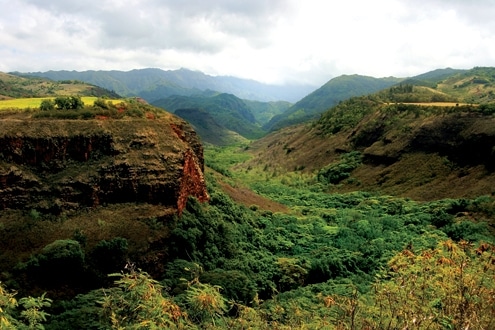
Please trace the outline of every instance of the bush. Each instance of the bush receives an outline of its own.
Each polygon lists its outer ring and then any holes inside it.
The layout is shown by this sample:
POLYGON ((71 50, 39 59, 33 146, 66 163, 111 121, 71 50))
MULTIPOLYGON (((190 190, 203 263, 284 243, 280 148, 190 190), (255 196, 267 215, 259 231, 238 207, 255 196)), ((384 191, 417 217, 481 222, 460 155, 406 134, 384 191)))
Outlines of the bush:
POLYGON ((247 305, 251 304, 256 295, 256 285, 247 275, 240 271, 236 270, 231 270, 215 269, 215 270, 203 273, 200 277, 201 282, 217 286, 222 288, 221 293, 230 300, 234 300, 235 302, 247 305))
POLYGON ((46 245, 38 255, 31 257, 29 261, 21 266, 19 270, 24 270, 34 282, 51 287, 57 287, 63 284, 76 283, 84 276, 84 267, 85 255, 80 245, 80 243, 74 240, 57 240, 47 245, 46 245))
POLYGON ((40 110, 45 111, 54 110, 55 108, 55 102, 53 100, 49 99, 43 99, 40 105, 40 110))
POLYGON ((172 329, 183 328, 180 325, 185 323, 185 315, 180 308, 171 299, 167 298, 162 295, 163 287, 156 281, 151 278, 147 273, 139 271, 132 271, 128 274, 112 274, 111 277, 118 277, 115 283, 118 287, 110 290, 105 290, 105 295, 101 302, 104 317, 107 324, 106 328, 121 329, 172 329))
POLYGON ((361 153, 357 151, 352 151, 354 152, 347 153, 341 156, 341 158, 339 162, 328 165, 320 170, 317 175, 318 181, 329 184, 337 184, 343 180, 349 177, 352 171, 358 167, 361 163, 362 159, 361 153))
POLYGON ((127 239, 119 237, 116 237, 108 241, 104 239, 98 243, 90 255, 90 262, 92 270, 98 273, 99 277, 106 277, 108 274, 117 272, 123 270, 126 264, 128 245, 127 239))

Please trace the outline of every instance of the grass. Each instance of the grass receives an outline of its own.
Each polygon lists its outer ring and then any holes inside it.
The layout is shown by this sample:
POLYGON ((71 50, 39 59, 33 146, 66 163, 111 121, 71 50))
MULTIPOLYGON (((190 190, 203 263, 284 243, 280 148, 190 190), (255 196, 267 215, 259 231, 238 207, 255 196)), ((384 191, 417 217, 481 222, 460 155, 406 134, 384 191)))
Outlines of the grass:
MULTIPOLYGON (((16 109, 39 108, 42 100, 49 99, 55 100, 55 97, 37 97, 35 98, 22 98, 6 100, 0 100, 0 110, 5 109, 16 109)), ((92 105, 97 98, 98 97, 86 97, 82 96, 81 99, 85 105, 92 105)), ((105 101, 110 101, 115 104, 123 101, 119 99, 110 99, 105 101)))

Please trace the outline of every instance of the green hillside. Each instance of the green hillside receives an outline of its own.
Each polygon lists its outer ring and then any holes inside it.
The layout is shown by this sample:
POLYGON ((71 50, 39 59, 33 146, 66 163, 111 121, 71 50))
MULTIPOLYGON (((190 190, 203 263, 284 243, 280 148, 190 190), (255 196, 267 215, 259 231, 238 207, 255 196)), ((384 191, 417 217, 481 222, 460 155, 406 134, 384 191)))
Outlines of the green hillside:
POLYGON ((260 138, 264 133, 250 109, 242 100, 231 94, 217 94, 211 97, 195 96, 173 96, 156 101, 152 104, 168 111, 173 112, 179 109, 186 109, 191 108, 204 110, 219 124, 229 130, 235 132, 248 139, 253 139, 260 138))
POLYGON ((344 75, 332 79, 315 91, 305 97, 296 103, 283 113, 272 118, 268 123, 264 125, 264 128, 269 131, 296 124, 316 118, 317 116, 336 104, 340 101, 347 99, 351 97, 373 93, 398 83, 402 79, 394 78, 378 78, 356 75, 344 75))
POLYGON ((301 169, 310 173, 318 172, 336 175, 328 187, 332 191, 346 191, 363 190, 403 196, 421 200, 451 196, 468 197, 493 193, 492 188, 495 178, 495 161, 492 150, 495 145, 495 103, 491 102, 493 70, 489 68, 477 68, 468 71, 456 72, 451 76, 442 75, 441 80, 431 78, 430 83, 438 86, 426 87, 424 83, 413 85, 411 80, 392 86, 374 94, 345 100, 323 113, 317 121, 285 129, 254 142, 251 148, 257 156, 246 165, 261 164, 275 172, 301 169), (354 151, 361 155, 358 161, 340 157, 354 151))
POLYGON ((241 143, 246 143, 249 141, 237 133, 226 128, 216 122, 211 114, 205 110, 190 108, 188 109, 178 109, 174 111, 174 114, 184 119, 190 123, 196 132, 201 138, 202 142, 205 143, 220 146, 233 145, 241 143))
MULTIPOLYGON (((404 80, 398 85, 387 91, 391 94, 395 94, 394 97, 388 99, 393 102, 441 102, 446 101, 477 104, 484 103, 489 103, 495 101, 495 68, 487 67, 477 67, 469 70, 439 69, 404 80), (406 86, 415 86, 414 91, 405 89, 406 86)), ((383 99, 387 98, 385 91, 380 95, 383 99)))
POLYGON ((264 125, 270 121, 273 117, 282 113, 286 111, 292 104, 288 102, 284 101, 274 101, 266 102, 247 100, 242 100, 249 108, 253 114, 256 120, 260 125, 264 125))
POLYGON ((73 80, 57 81, 53 81, 45 78, 27 77, 22 77, 4 73, 0 73, 0 99, 39 97, 62 95, 95 96, 96 97, 121 98, 118 94, 97 86, 73 80))

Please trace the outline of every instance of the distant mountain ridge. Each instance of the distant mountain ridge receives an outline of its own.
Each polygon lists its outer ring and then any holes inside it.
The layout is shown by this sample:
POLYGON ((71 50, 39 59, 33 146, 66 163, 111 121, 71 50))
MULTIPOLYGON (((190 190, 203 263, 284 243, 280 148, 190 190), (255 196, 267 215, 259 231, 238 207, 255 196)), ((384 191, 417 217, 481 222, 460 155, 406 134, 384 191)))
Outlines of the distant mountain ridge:
POLYGON ((266 102, 243 100, 231 94, 223 93, 212 93, 214 92, 193 96, 184 96, 176 95, 167 97, 156 101, 151 104, 176 114, 191 123, 196 128, 198 128, 198 133, 205 142, 220 145, 225 145, 239 141, 239 137, 232 134, 233 131, 246 139, 258 138, 264 135, 265 131, 260 127, 267 122, 275 115, 283 112, 288 109, 291 104, 284 101, 270 102, 266 102))
POLYGON ((283 101, 295 102, 314 90, 318 86, 302 85, 271 85, 252 80, 226 76, 211 76, 198 71, 194 71, 182 68, 177 70, 164 70, 153 68, 147 68, 128 71, 96 71, 92 70, 84 71, 55 71, 20 73, 13 74, 48 78, 54 80, 78 80, 93 84, 114 91, 123 96, 139 96, 151 103, 159 99, 173 95, 183 95, 187 96, 199 94, 205 91, 212 90, 220 92, 233 94, 243 99, 262 101, 283 101))
MULTIPOLYGON (((211 134, 205 134, 209 125, 213 131, 225 130, 233 132, 249 140, 257 139, 268 133, 285 127, 318 119, 325 112, 341 102, 353 97, 378 93, 383 102, 403 103, 414 102, 446 102, 477 104, 495 101, 495 67, 476 67, 469 70, 463 70, 448 68, 435 70, 412 77, 399 78, 393 77, 377 78, 359 75, 343 75, 332 79, 294 104, 284 101, 261 102, 240 98, 238 94, 218 91, 226 83, 231 90, 245 86, 244 94, 252 92, 248 85, 267 87, 257 82, 230 77, 212 77, 199 72, 183 69, 171 71, 165 71, 158 69, 143 69, 126 72, 120 71, 51 71, 44 73, 57 83, 64 81, 93 81, 93 85, 101 86, 108 83, 107 89, 116 91, 125 96, 140 96, 155 105, 171 112, 187 109, 181 113, 190 121, 198 124, 198 120, 205 120, 205 125, 195 125, 202 128, 201 136, 206 137, 205 141, 215 144, 219 140, 214 138, 210 141, 211 134)), ((40 74, 30 73, 21 76, 37 80, 40 74)), ((227 133, 220 144, 228 144, 227 140, 234 135, 227 133)))

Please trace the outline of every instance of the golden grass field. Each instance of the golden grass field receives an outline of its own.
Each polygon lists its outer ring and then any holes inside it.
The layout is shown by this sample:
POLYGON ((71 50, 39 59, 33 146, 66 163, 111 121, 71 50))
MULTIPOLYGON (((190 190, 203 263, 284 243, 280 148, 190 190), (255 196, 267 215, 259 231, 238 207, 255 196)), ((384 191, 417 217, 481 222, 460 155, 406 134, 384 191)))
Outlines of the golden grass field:
MULTIPOLYGON (((0 100, 0 110, 5 109, 16 109, 39 108, 42 100, 47 99, 55 99, 55 97, 42 97, 38 98, 22 98, 6 100, 0 100)), ((98 97, 81 97, 81 99, 85 105, 92 105, 97 98, 98 97)), ((110 99, 105 101, 110 101, 115 104, 123 101, 120 99, 110 99)))
MULTIPOLYGON (((468 103, 452 102, 398 102, 401 104, 410 105, 429 106, 447 107, 462 106, 468 105, 468 103)), ((393 104, 397 104, 395 103, 387 103, 388 105, 393 104)))

